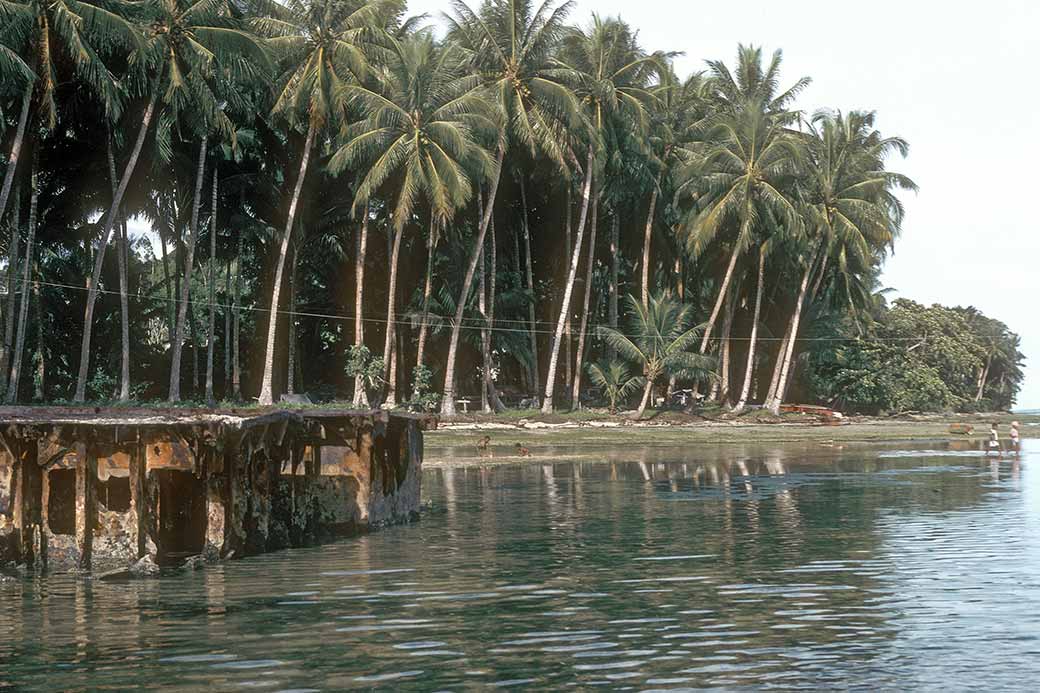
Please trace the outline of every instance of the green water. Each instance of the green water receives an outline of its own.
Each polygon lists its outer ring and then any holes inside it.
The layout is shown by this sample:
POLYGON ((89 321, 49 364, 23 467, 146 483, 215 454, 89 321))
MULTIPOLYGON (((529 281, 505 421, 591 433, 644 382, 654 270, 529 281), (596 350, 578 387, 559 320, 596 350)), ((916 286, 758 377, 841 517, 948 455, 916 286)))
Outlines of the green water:
POLYGON ((0 582, 0 688, 55 690, 162 688, 186 690, 453 690, 490 688, 659 690, 693 688, 1032 688, 1040 663, 1040 450, 1028 447, 1021 462, 988 460, 973 452, 794 446, 726 447, 650 452, 618 448, 611 461, 548 461, 488 468, 428 469, 423 483, 427 506, 420 523, 316 548, 289 551, 147 580, 109 583, 59 576, 0 582))

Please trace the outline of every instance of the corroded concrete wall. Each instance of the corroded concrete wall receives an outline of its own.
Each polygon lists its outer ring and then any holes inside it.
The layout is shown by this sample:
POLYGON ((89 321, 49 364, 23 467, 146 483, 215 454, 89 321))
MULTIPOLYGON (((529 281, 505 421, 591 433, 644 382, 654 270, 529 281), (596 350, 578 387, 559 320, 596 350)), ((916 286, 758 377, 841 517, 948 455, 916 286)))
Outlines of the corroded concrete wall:
POLYGON ((87 422, 70 427, 33 419, 16 426, 0 424, 5 451, 0 454, 0 563, 15 563, 40 569, 105 571, 125 567, 148 555, 161 564, 175 564, 198 554, 209 559, 237 557, 322 541, 418 517, 424 420, 373 413, 323 413, 315 418, 299 414, 267 415, 262 419, 230 419, 236 425, 213 428, 125 421, 114 431, 93 429, 87 422))

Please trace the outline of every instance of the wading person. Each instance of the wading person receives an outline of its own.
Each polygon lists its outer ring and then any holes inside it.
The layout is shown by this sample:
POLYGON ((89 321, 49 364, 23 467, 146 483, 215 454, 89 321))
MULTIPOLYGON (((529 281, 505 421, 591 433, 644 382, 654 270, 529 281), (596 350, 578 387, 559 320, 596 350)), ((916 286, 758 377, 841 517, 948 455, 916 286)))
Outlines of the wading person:
POLYGON ((987 451, 987 456, 992 452, 996 452, 998 455, 1003 456, 1003 450, 999 438, 998 423, 992 423, 991 425, 987 451))
POLYGON ((1015 421, 1011 423, 1009 434, 1009 451, 1010 451, 1017 456, 1020 454, 1021 445, 1019 427, 1019 422, 1015 421))

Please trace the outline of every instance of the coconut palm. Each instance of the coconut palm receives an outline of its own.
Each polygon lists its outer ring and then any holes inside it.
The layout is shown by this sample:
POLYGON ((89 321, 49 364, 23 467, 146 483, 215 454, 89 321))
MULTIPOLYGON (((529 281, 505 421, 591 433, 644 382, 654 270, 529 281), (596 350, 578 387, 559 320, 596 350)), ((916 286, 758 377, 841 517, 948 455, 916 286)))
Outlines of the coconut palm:
MULTIPOLYGON (((136 139, 106 215, 95 259, 86 305, 75 401, 85 400, 94 312, 106 248, 119 214, 120 207, 156 112, 157 104, 162 103, 156 134, 156 142, 160 157, 168 159, 172 149, 171 140, 175 125, 185 124, 196 133, 215 131, 229 138, 232 131, 230 121, 221 109, 222 101, 213 84, 223 70, 233 70, 237 73, 250 72, 253 65, 264 65, 266 56, 253 35, 242 29, 226 0, 214 0, 193 4, 185 0, 147 0, 133 7, 134 15, 146 29, 130 57, 131 82, 149 95, 141 116, 136 139)), ((201 204, 201 189, 197 189, 196 200, 201 204)))
POLYGON ((137 41, 132 25, 116 12, 126 7, 118 1, 105 3, 88 0, 30 0, 26 2, 0 0, 0 76, 5 87, 23 90, 16 130, 0 195, 0 219, 4 214, 23 141, 30 110, 35 111, 35 120, 44 132, 53 129, 59 116, 55 96, 60 79, 59 64, 71 64, 76 79, 86 85, 111 118, 119 117, 123 97, 116 79, 106 66, 103 59, 107 51, 116 47, 129 47, 137 41))
POLYGON ((705 353, 730 286, 739 258, 760 243, 764 224, 771 218, 788 228, 795 228, 799 222, 797 211, 782 183, 798 161, 800 152, 799 140, 788 129, 798 114, 786 110, 793 98, 809 84, 809 78, 802 78, 786 91, 777 94, 782 53, 775 51, 768 66, 763 66, 761 48, 740 46, 735 75, 720 61, 710 61, 712 113, 703 126, 707 143, 701 156, 697 157, 679 173, 679 194, 689 194, 696 202, 682 225, 690 255, 700 258, 711 245, 722 243, 729 247, 730 257, 700 343, 700 352, 705 353))
POLYGON ((694 352, 702 327, 694 325, 693 306, 680 303, 667 294, 652 296, 645 307, 634 295, 627 298, 631 315, 627 333, 608 327, 599 328, 600 335, 621 357, 634 363, 641 368, 646 379, 642 398, 634 418, 641 418, 649 403, 654 385, 663 377, 673 375, 686 378, 708 376, 714 360, 694 352))
POLYGON ((601 363, 590 363, 588 367, 589 377, 593 384, 601 390, 608 403, 609 411, 613 414, 617 413, 618 403, 626 399, 644 385, 644 378, 640 376, 633 376, 626 365, 621 361, 617 359, 601 363))
POLYGON ((874 114, 854 111, 846 116, 840 112, 818 112, 810 124, 801 184, 805 187, 804 215, 806 219, 802 278, 796 303, 774 370, 774 383, 765 404, 772 412, 778 413, 786 388, 800 323, 812 272, 818 272, 821 280, 832 257, 841 272, 848 272, 851 266, 869 267, 890 249, 901 226, 904 210, 893 190, 916 190, 916 185, 908 177, 884 170, 885 158, 893 152, 905 156, 909 146, 900 138, 883 136, 874 129, 874 114))
POLYGON ((396 317, 396 294, 398 260, 405 228, 413 219, 417 208, 428 210, 431 224, 442 227, 473 197, 474 181, 481 183, 496 174, 495 162, 483 143, 494 128, 493 106, 485 99, 480 76, 466 74, 466 56, 457 46, 440 47, 426 34, 408 39, 390 41, 390 56, 377 74, 373 85, 348 85, 344 88, 366 117, 346 129, 344 142, 328 163, 334 175, 347 170, 360 170, 360 181, 355 195, 354 213, 364 209, 378 193, 387 201, 394 239, 391 254, 384 363, 389 367, 396 317))
POLYGON ((284 120, 292 130, 302 126, 305 132, 296 179, 291 193, 274 276, 268 323, 263 376, 259 398, 260 404, 271 404, 273 400, 273 374, 279 301, 282 281, 300 196, 316 139, 329 128, 345 124, 349 97, 348 85, 363 81, 369 73, 369 53, 382 40, 388 20, 402 11, 403 3, 397 0, 291 0, 280 6, 268 5, 270 16, 255 19, 255 26, 260 33, 270 37, 269 42, 283 67, 272 115, 284 120))
MULTIPOLYGON (((575 92, 582 103, 597 138, 603 139, 609 122, 625 122, 638 137, 646 132, 648 104, 654 99, 648 88, 654 75, 662 70, 667 56, 660 55, 648 56, 638 45, 635 34, 627 24, 619 19, 604 19, 594 14, 588 29, 573 29, 562 41, 560 61, 576 74, 575 92)), ((571 395, 572 402, 578 406, 586 342, 592 273, 594 265, 599 201, 597 194, 592 201, 593 208, 588 260, 586 267, 586 284, 571 395)), ((544 406, 552 406, 552 398, 547 395, 544 406)), ((600 146, 601 157, 609 154, 600 146)), ((554 378, 551 372, 547 385, 554 378)), ((569 305, 563 311, 569 314, 569 305)))
POLYGON ((448 18, 449 38, 470 52, 472 68, 481 74, 504 123, 497 145, 495 173, 489 182, 486 205, 470 256, 457 307, 448 348, 442 414, 455 414, 456 360, 463 318, 490 222, 493 217, 503 161, 510 145, 522 147, 547 158, 563 171, 568 169, 569 159, 564 134, 583 124, 577 99, 567 84, 574 76, 554 62, 554 50, 566 27, 564 22, 574 3, 545 0, 536 8, 533 0, 487 0, 477 12, 460 0, 452 2, 454 13, 448 18))

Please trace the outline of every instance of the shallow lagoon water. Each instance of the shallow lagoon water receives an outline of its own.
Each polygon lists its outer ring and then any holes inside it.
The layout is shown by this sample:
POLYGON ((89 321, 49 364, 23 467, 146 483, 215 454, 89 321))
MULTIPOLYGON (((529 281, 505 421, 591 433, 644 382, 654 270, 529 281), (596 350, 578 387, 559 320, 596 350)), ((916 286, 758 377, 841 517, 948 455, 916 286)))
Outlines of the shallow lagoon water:
POLYGON ((651 451, 618 449, 601 461, 567 461, 567 454, 519 465, 429 469, 424 479, 425 510, 419 523, 315 548, 288 551, 140 581, 104 582, 60 575, 0 582, 0 688, 59 690, 148 688, 281 691, 362 689, 417 690, 588 688, 642 690, 825 687, 964 689, 973 686, 1032 689, 1040 663, 1040 448, 1028 446, 1021 461, 988 459, 972 451, 897 447, 829 447, 797 444, 651 451))

